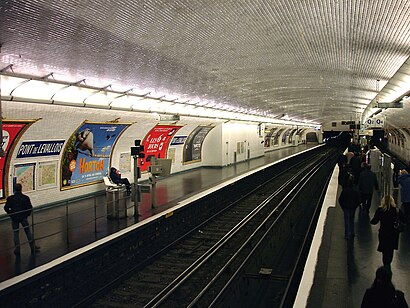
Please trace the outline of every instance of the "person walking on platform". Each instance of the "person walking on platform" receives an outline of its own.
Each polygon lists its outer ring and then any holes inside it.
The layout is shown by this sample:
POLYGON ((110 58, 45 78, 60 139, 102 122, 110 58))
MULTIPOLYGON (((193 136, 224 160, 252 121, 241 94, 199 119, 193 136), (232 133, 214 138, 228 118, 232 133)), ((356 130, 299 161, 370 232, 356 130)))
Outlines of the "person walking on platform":
POLYGON ((402 291, 396 290, 392 282, 392 273, 390 269, 385 267, 379 267, 376 272, 376 276, 371 288, 367 289, 365 293, 361 304, 361 308, 384 308, 391 307, 404 308, 408 308, 408 306, 402 291))
POLYGON ((32 205, 29 197, 22 193, 22 186, 20 183, 16 183, 14 188, 15 192, 14 195, 7 197, 4 209, 6 213, 10 215, 12 224, 13 235, 15 247, 14 253, 18 258, 20 255, 20 249, 19 228, 20 223, 23 227, 30 245, 32 255, 35 255, 35 251, 39 249, 36 245, 35 247, 34 241, 27 218, 32 212, 32 205))
POLYGON ((400 185, 401 189, 400 188, 401 200, 402 204, 401 207, 404 214, 405 215, 406 223, 410 223, 410 174, 405 169, 401 169, 399 173, 398 180, 398 184, 400 185))
POLYGON ((349 170, 349 169, 346 163, 342 163, 342 164, 339 169, 338 179, 338 183, 342 188, 343 190, 347 185, 347 183, 350 175, 349 170))
POLYGON ((353 188, 354 180, 353 176, 350 176, 345 187, 342 191, 339 197, 339 203, 344 213, 345 238, 346 239, 352 239, 354 236, 354 220, 356 208, 359 206, 361 201, 359 192, 353 188))
POLYGON ((399 236, 399 232, 394 227, 396 220, 401 219, 401 211, 397 211, 397 210, 393 196, 387 195, 382 198, 381 206, 377 209, 373 217, 370 222, 371 224, 375 225, 380 222, 379 235, 378 233, 379 242, 377 250, 382 253, 382 257, 383 265, 389 268, 393 258, 393 252, 398 249, 399 236))
POLYGON ((347 159, 346 155, 345 155, 341 153, 342 154, 339 154, 337 163, 339 167, 340 168, 341 168, 347 164, 347 159))
POLYGON ((360 174, 358 183, 358 187, 361 194, 362 204, 362 210, 368 212, 371 206, 372 198, 374 189, 378 190, 379 188, 378 182, 377 179, 376 174, 371 171, 371 166, 369 165, 365 165, 363 170, 360 174))
POLYGON ((393 186, 394 188, 398 188, 398 179, 400 171, 400 164, 398 160, 394 157, 392 157, 393 171, 393 186))
POLYGON ((353 157, 350 160, 350 169, 352 173, 354 176, 354 184, 356 185, 358 184, 359 176, 361 169, 361 160, 358 152, 355 152, 353 157))

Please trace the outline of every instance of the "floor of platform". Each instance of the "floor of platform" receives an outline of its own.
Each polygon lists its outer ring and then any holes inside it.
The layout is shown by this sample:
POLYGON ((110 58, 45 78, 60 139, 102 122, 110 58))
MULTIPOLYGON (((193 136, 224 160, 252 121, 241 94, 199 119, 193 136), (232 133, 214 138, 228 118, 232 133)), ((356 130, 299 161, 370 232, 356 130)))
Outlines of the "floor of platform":
POLYGON ((14 248, 11 224, 8 218, 0 220, 0 232, 2 239, 0 243, 0 281, 4 281, 39 266, 47 263, 65 254, 95 241, 137 222, 148 218, 175 205, 180 201, 227 180, 240 175, 246 172, 305 150, 316 145, 301 145, 297 147, 289 147, 268 152, 262 157, 221 168, 200 168, 175 174, 167 178, 160 179, 157 185, 157 207, 152 210, 150 194, 144 194, 142 201, 139 206, 139 212, 141 216, 135 220, 133 216, 133 208, 129 210, 128 217, 120 220, 111 220, 106 218, 106 203, 104 194, 69 204, 39 211, 34 213, 34 234, 36 241, 36 245, 40 246, 40 251, 35 258, 30 258, 30 251, 23 231, 20 227, 20 237, 22 245, 21 252, 21 258, 16 258, 13 253, 14 248), (68 219, 66 214, 67 210, 69 214, 68 219), (98 217, 97 221, 93 217, 98 217))
MULTIPOLYGON (((321 245, 318 256, 318 262, 316 266, 314 282, 309 297, 307 307, 317 308, 324 307, 328 308, 333 307, 360 307, 362 299, 367 288, 371 286, 374 280, 376 269, 382 265, 382 254, 377 251, 379 225, 371 225, 370 221, 380 203, 380 194, 376 191, 373 196, 372 206, 369 213, 364 213, 357 209, 355 217, 355 238, 350 241, 344 240, 344 229, 343 212, 339 205, 328 209, 327 217, 321 245)), ((395 250, 391 268, 393 275, 393 283, 396 288, 404 292, 407 302, 410 303, 410 286, 409 282, 410 272, 410 228, 400 234, 399 249, 395 250)))

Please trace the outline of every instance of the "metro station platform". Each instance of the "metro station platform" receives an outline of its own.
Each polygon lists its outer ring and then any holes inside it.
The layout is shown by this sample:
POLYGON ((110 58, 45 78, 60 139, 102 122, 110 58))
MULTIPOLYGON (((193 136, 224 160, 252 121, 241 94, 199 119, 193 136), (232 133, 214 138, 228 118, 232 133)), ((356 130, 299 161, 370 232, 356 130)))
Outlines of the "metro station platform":
MULTIPOLYGON (((379 192, 374 191, 371 209, 369 213, 365 213, 357 209, 355 215, 355 236, 353 240, 344 240, 344 223, 343 212, 337 201, 341 191, 337 182, 338 166, 334 171, 320 215, 318 224, 297 296, 294 307, 307 307, 316 308, 320 307, 333 308, 347 307, 352 308, 360 307, 366 289, 371 287, 375 277, 375 273, 378 267, 382 266, 382 254, 377 251, 379 225, 371 225, 370 221, 380 203, 381 196, 379 192)), ((395 250, 391 268, 393 275, 392 281, 396 288, 404 292, 407 303, 410 304, 410 286, 409 282, 410 272, 410 227, 400 234, 399 249, 395 250)), ((401 204, 399 190, 394 190, 393 194, 397 204, 401 204)))
MULTIPOLYGON (((298 146, 272 151, 259 158, 222 168, 202 168, 176 174, 160 180, 157 185, 158 207, 152 210, 149 195, 145 195, 139 207, 140 218, 136 221, 131 212, 126 219, 110 220, 106 218, 105 194, 70 203, 68 207, 70 212, 69 222, 70 229, 67 233, 67 222, 64 215, 68 206, 58 206, 34 213, 35 232, 36 244, 42 248, 35 258, 31 258, 28 244, 23 245, 21 258, 17 259, 13 253, 13 244, 10 220, 8 218, 0 220, 0 230, 2 238, 0 245, 0 287, 16 278, 22 277, 66 254, 131 225, 151 219, 157 214, 173 206, 210 188, 257 168, 277 161, 305 150, 314 146, 298 146), (94 221, 95 211, 100 218, 94 221), (40 224, 46 220, 46 225, 40 224)), ((377 251, 379 226, 370 225, 370 221, 380 201, 380 194, 376 191, 373 196, 373 202, 369 215, 356 210, 355 227, 356 237, 351 241, 345 241, 344 236, 343 212, 336 201, 340 193, 339 187, 337 183, 338 167, 336 167, 333 174, 322 209, 307 262, 294 307, 359 307, 366 289, 373 283, 376 269, 382 265, 382 255, 377 251)), ((392 264, 393 282, 396 288, 404 292, 407 301, 410 302, 410 286, 408 278, 410 274, 410 230, 408 229, 400 235, 399 250, 395 251, 392 264)), ((399 205, 401 195, 395 190, 399 205)), ((25 236, 21 229, 20 236, 23 243, 25 236)))
POLYGON ((173 206, 186 199, 214 186, 259 167, 269 164, 311 148, 316 145, 300 145, 296 147, 289 147, 267 152, 264 156, 222 168, 200 168, 175 174, 169 177, 160 179, 157 185, 157 207, 152 210, 150 194, 144 194, 139 206, 139 219, 134 219, 133 214, 133 208, 129 209, 127 218, 121 219, 106 219, 107 214, 105 194, 103 193, 76 201, 68 200, 62 205, 34 211, 30 225, 34 225, 34 237, 40 249, 35 258, 31 258, 29 247, 23 230, 20 227, 21 257, 17 259, 13 253, 14 248, 12 231, 10 219, 6 217, 0 220, 0 232, 2 240, 0 242, 0 281, 5 281, 43 265, 79 248, 87 245, 127 227, 147 219, 173 206))

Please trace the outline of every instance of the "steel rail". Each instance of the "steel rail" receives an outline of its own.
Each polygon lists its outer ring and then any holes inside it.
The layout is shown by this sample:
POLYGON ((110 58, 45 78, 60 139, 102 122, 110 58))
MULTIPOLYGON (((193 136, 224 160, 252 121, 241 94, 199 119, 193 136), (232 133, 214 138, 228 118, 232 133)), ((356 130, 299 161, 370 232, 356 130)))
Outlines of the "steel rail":
MULTIPOLYGON (((281 171, 258 186, 242 195, 236 200, 216 213, 205 220, 194 228, 190 230, 176 239, 141 262, 130 267, 130 269, 120 275, 105 285, 89 295, 75 305, 73 307, 79 307, 92 301, 97 297, 102 294, 110 287, 117 284, 121 281, 130 276, 131 273, 149 264, 159 256, 163 254, 167 251, 173 246, 205 225, 242 200, 251 195, 255 193, 261 187, 275 180, 275 179, 289 171, 289 169, 284 169, 286 170, 281 171)), ((310 161, 313 157, 308 157, 305 159, 303 159, 291 168, 298 168, 306 165, 306 163, 310 161)))
MULTIPOLYGON (((228 281, 220 291, 214 298, 209 307, 215 306, 217 302, 230 285, 236 278, 239 273, 255 252, 264 241, 267 235, 285 213, 287 208, 292 202, 297 195, 322 166, 326 163, 327 160, 322 161, 307 173, 298 184, 297 186, 293 187, 282 201, 278 204, 277 208, 281 208, 283 204, 285 204, 283 209, 267 229, 263 233, 263 234, 256 243, 245 259, 244 259, 228 281), (288 196, 292 198, 288 201, 286 201, 288 196)), ((228 268, 245 247, 247 247, 258 231, 262 230, 262 228, 267 228, 263 225, 275 214, 276 210, 273 210, 269 215, 249 237, 230 259, 218 272, 210 281, 187 307, 193 307, 205 294, 216 281, 228 268)))

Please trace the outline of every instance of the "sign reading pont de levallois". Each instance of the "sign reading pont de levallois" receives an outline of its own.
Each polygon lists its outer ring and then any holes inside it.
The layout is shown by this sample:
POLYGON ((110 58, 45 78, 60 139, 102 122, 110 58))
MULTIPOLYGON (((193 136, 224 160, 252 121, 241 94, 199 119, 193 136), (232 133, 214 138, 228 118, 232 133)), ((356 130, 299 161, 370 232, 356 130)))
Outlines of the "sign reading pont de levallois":
POLYGON ((64 140, 58 140, 56 141, 33 141, 23 142, 20 147, 17 153, 17 158, 35 157, 40 156, 46 156, 59 155, 62 149, 64 144, 64 140))

